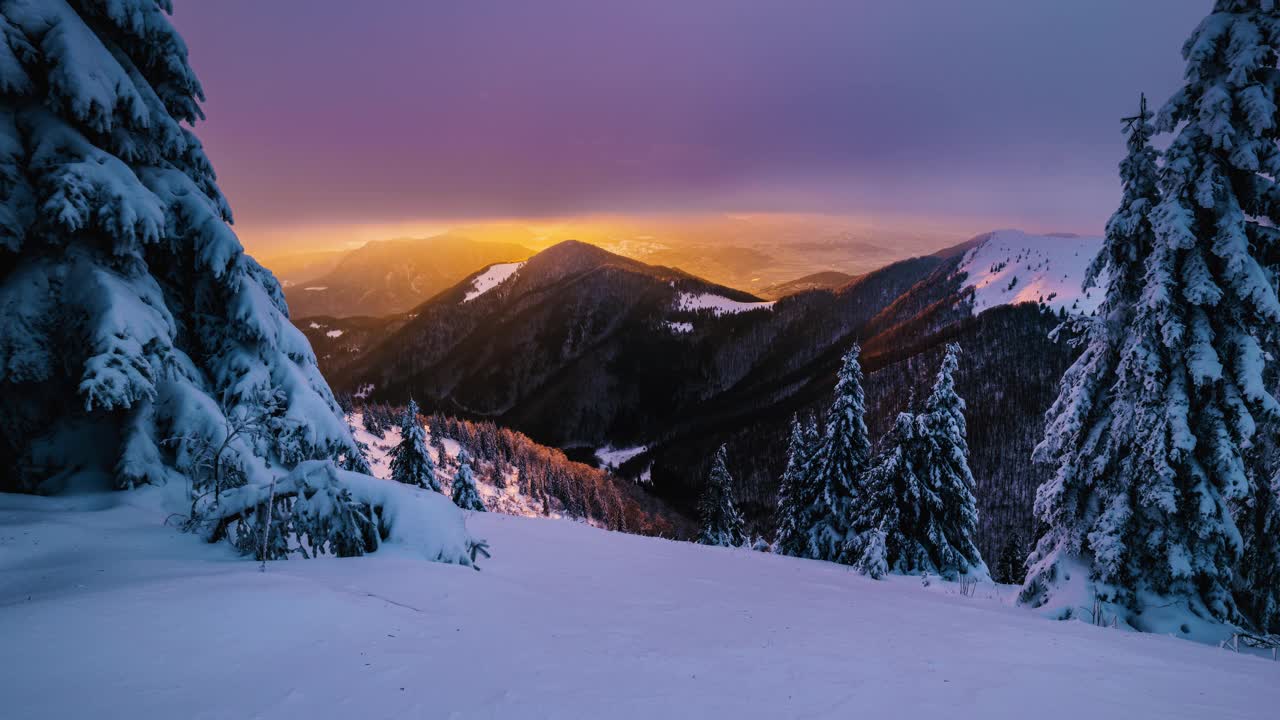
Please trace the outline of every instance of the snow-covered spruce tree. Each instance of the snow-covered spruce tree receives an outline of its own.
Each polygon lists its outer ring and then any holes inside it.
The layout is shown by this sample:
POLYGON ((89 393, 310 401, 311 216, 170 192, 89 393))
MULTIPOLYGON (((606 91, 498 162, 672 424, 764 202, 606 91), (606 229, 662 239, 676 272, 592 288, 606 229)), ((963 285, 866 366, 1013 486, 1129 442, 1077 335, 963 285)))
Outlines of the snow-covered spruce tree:
POLYGON ((877 580, 882 578, 889 573, 887 542, 887 533, 882 529, 876 528, 863 532, 858 539, 858 556, 853 566, 862 574, 877 580))
POLYGON ((392 449, 390 466, 391 478, 398 482, 440 492, 441 488, 433 463, 427 449, 425 430, 419 418, 419 408, 415 401, 411 399, 402 416, 400 425, 401 439, 398 445, 392 449))
MULTIPOLYGON (((1075 330, 1083 352, 1061 380, 1060 394, 1046 415, 1045 437, 1035 450, 1035 461, 1056 467, 1053 477, 1037 490, 1035 515, 1048 527, 1029 559, 1021 600, 1060 617, 1073 617, 1097 600, 1141 613, 1140 593, 1150 585, 1144 579, 1143 563, 1168 567, 1159 546, 1145 547, 1139 534, 1147 523, 1165 524, 1153 509, 1134 516, 1146 470, 1141 463, 1158 463, 1159 457, 1143 458, 1144 448, 1133 447, 1137 429, 1132 422, 1159 413, 1165 399, 1144 387, 1145 373, 1167 378, 1158 361, 1162 342, 1149 317, 1142 333, 1129 332, 1145 296, 1149 269, 1157 241, 1150 217, 1160 202, 1158 156, 1151 143, 1154 129, 1144 97, 1137 115, 1126 120, 1128 154, 1119 166, 1123 188, 1120 206, 1108 223, 1104 245, 1086 273, 1086 288, 1107 276, 1106 294, 1095 318, 1067 321, 1060 330, 1075 330)), ((1160 513, 1175 514, 1167 501, 1160 513)), ((1163 441, 1155 452, 1167 447, 1163 441)))
POLYGON ((923 457, 918 467, 927 489, 918 508, 919 542, 925 549, 934 573, 951 580, 961 576, 989 580, 989 571, 975 543, 978 529, 977 501, 973 493, 975 482, 968 463, 967 426, 965 416, 965 403, 956 390, 955 375, 959 368, 960 345, 951 342, 947 348, 932 390, 918 419, 923 457))
MULTIPOLYGON (((182 504, 194 502, 192 527, 221 526, 244 489, 265 488, 303 461, 336 459, 353 452, 353 440, 304 336, 291 325, 277 280, 244 253, 229 225, 231 214, 191 124, 202 118, 200 85, 188 64, 186 46, 168 21, 168 0, 0 0, 0 319, 0 490, 55 492, 70 482, 128 487, 147 483, 167 486, 182 504), (210 458, 207 448, 216 448, 217 472, 199 470, 210 458), (229 438, 231 427, 252 428, 229 438)), ((465 530, 441 527, 441 559, 467 561, 465 530)), ((337 472, 316 483, 347 494, 366 513, 373 511, 368 495, 346 487, 353 474, 337 472)), ((297 487, 277 493, 276 503, 293 504, 305 499, 297 487)), ((329 506, 312 506, 318 533, 329 506)), ((286 519, 281 535, 294 533, 286 519)))
POLYGON ((821 488, 816 483, 811 461, 814 453, 816 429, 812 420, 804 425, 797 416, 792 422, 787 464, 779 485, 776 515, 777 534, 775 540, 777 553, 800 557, 809 556, 809 532, 813 522, 812 512, 821 495, 821 488))
POLYGON ((746 540, 743 520, 735 506, 733 499, 733 479, 726 466, 726 447, 722 444, 715 453, 707 486, 698 505, 702 523, 698 540, 701 544, 740 547, 746 540))
MULTIPOLYGON (((899 515, 899 505, 914 507, 925 492, 924 480, 916 470, 916 464, 922 456, 919 426, 915 414, 903 412, 896 417, 894 426, 882 441, 883 451, 863 478, 855 523, 846 541, 845 555, 853 559, 855 567, 877 579, 890 571, 891 563, 896 564, 905 553, 912 553, 912 559, 905 564, 909 569, 917 565, 924 554, 917 544, 907 542, 899 515)), ((905 530, 909 534, 914 528, 909 526, 905 530)))
POLYGON ((844 357, 838 375, 833 402, 827 417, 825 431, 812 461, 814 480, 822 490, 811 511, 814 521, 809 530, 809 557, 851 564, 859 558, 848 554, 849 539, 855 531, 860 491, 865 482, 871 451, 871 445, 864 419, 865 407, 859 346, 855 344, 844 357))
POLYGON ((472 465, 472 459, 464 448, 458 455, 458 467, 452 484, 451 493, 454 504, 464 510, 484 512, 486 508, 479 494, 472 465))
POLYGON ((1160 128, 1176 134, 1167 152, 1158 195, 1151 189, 1147 113, 1130 121, 1130 156, 1121 168, 1126 194, 1110 225, 1100 264, 1114 279, 1100 314, 1105 326, 1088 334, 1085 354, 1066 375, 1036 457, 1056 465, 1057 473, 1037 494, 1037 514, 1051 527, 1034 552, 1022 600, 1067 618, 1095 598, 1101 609, 1142 630, 1190 632, 1192 617, 1213 623, 1246 623, 1235 593, 1251 597, 1264 590, 1236 577, 1245 542, 1233 515, 1271 480, 1255 470, 1259 426, 1275 426, 1280 407, 1273 396, 1275 335, 1280 313, 1275 288, 1280 193, 1273 180, 1280 170, 1274 98, 1280 79, 1276 69, 1280 16, 1271 1, 1219 0, 1185 46, 1186 82, 1161 112, 1160 128))
POLYGON ((955 389, 955 373, 958 369, 959 345, 949 344, 934 386, 921 414, 901 413, 885 443, 886 448, 860 490, 858 515, 845 552, 859 568, 873 565, 875 556, 882 553, 890 571, 906 574, 932 574, 953 580, 961 578, 989 579, 989 573, 974 543, 977 531, 976 500, 972 492, 973 478, 969 469, 964 404, 955 389))

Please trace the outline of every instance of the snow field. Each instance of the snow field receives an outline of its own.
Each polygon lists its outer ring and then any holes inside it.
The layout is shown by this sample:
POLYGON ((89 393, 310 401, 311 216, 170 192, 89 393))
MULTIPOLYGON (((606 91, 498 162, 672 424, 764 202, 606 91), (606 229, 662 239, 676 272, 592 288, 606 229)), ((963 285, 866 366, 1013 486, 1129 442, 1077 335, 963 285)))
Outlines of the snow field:
POLYGON ((504 263, 492 265, 483 273, 473 280, 472 288, 465 296, 463 302, 470 302, 494 288, 500 285, 514 275, 519 268, 525 263, 518 262, 516 263, 504 263))
POLYGON ((1038 236, 1015 230, 995 231, 982 243, 968 252, 958 270, 967 274, 966 287, 974 287, 973 314, 978 314, 995 306, 1028 302, 1043 303, 1056 312, 1065 308, 1069 314, 1089 315, 1098 307, 1104 296, 1105 278, 1099 278, 1098 287, 1085 291, 1082 287, 1087 269, 1100 248, 1103 239, 1099 237, 1038 236))
POLYGON ((746 312, 763 309, 771 309, 775 303, 771 301, 767 302, 744 302, 709 293, 695 294, 681 291, 676 302, 676 310, 684 312, 692 311, 709 310, 716 316, 746 312))
POLYGON ((597 718, 710 717, 750 718, 949 717, 1067 719, 1146 718, 1272 718, 1280 698, 1280 664, 1180 640, 1049 621, 1010 606, 1015 588, 986 585, 967 598, 953 584, 900 577, 875 583, 839 565, 606 532, 570 522, 474 513, 467 520, 470 532, 489 541, 495 554, 478 571, 421 560, 392 548, 364 558, 273 562, 266 570, 166 527, 141 492, 69 499, 0 495, 0 633, 11 659, 0 678, 8 718, 155 717, 246 718, 597 718))

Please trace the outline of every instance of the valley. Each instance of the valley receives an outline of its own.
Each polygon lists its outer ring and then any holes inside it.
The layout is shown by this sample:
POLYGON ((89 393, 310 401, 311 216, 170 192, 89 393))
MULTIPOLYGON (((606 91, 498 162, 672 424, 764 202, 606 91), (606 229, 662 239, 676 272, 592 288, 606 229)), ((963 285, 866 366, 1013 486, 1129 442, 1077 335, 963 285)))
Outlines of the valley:
POLYGON ((510 427, 585 462, 596 462, 596 448, 644 448, 615 463, 614 474, 644 480, 644 487, 686 519, 694 516, 712 450, 726 442, 738 500, 753 532, 771 537, 776 488, 785 459, 786 428, 792 416, 824 413, 840 356, 852 341, 863 344, 870 430, 879 438, 914 397, 923 397, 944 343, 958 340, 964 349, 958 380, 971 422, 971 451, 981 520, 979 544, 986 557, 1026 547, 1035 536, 1030 503, 1046 472, 1029 460, 1060 377, 1074 355, 1068 345, 1048 339, 1064 314, 1090 308, 1079 257, 1092 258, 1099 240, 999 231, 934 254, 900 261, 829 287, 805 287, 773 301, 709 282, 677 269, 650 265, 583 243, 559 243, 496 276, 484 267, 405 314, 374 318, 297 318, 335 390, 395 404, 412 395, 426 410, 510 427))

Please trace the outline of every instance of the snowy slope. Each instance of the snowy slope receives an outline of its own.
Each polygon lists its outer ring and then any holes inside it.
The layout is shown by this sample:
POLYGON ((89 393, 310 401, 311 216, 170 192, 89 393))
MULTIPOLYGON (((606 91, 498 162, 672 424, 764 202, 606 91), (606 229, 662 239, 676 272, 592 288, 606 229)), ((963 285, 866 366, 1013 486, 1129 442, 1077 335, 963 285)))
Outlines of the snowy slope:
POLYGON ((954 586, 902 578, 876 583, 836 565, 599 531, 579 524, 480 513, 467 520, 473 532, 489 540, 495 555, 477 572, 385 551, 365 558, 275 562, 262 574, 255 565, 162 526, 163 517, 131 502, 140 495, 122 493, 73 500, 0 495, 0 632, 8 659, 0 676, 5 718, 520 718, 1033 718, 1043 720, 1274 718, 1280 702, 1280 663, 1174 639, 1044 620, 1007 604, 1012 588, 981 588, 969 599, 954 586))
POLYGON ((1016 230, 1001 230, 991 233, 975 247, 966 253, 959 270, 967 275, 964 286, 974 288, 973 311, 975 315, 994 306, 1028 302, 1045 304, 1056 312, 1064 308, 1070 313, 1087 315, 1096 310, 1103 297, 1106 278, 1099 278, 1098 286, 1086 292, 1082 288, 1086 270, 1101 246, 1102 237, 1045 236, 1032 235, 1016 230))
MULTIPOLYGON (((487 474, 479 473, 476 478, 477 489, 488 510, 512 515, 558 519, 563 517, 563 508, 552 500, 551 507, 544 507, 542 501, 527 496, 520 492, 515 481, 517 472, 513 469, 506 474, 507 487, 500 488, 489 482, 487 474)), ((402 440, 399 427, 388 428, 381 439, 364 429, 361 413, 353 413, 347 417, 355 438, 367 447, 366 456, 374 477, 390 481, 391 450, 402 440)), ((443 493, 450 497, 456 467, 450 463, 442 463, 439 454, 430 441, 426 450, 436 465, 437 476, 441 483, 443 493)), ((445 436, 441 441, 449 460, 456 460, 461 450, 459 442, 445 436)), ((433 435, 428 426, 427 435, 429 442, 433 435)))
POLYGON ((692 311, 709 310, 716 316, 746 312, 762 309, 769 309, 774 306, 775 302, 748 302, 738 301, 719 295, 708 293, 696 293, 681 292, 676 301, 676 309, 683 312, 692 311))
POLYGON ((610 469, 617 469, 633 458, 647 451, 648 447, 643 445, 623 448, 616 448, 609 446, 596 449, 594 454, 602 467, 610 469))
POLYGON ((518 262, 516 263, 502 263, 493 265, 473 280, 472 288, 465 296, 463 302, 469 302, 484 294, 512 277, 524 263, 518 262))

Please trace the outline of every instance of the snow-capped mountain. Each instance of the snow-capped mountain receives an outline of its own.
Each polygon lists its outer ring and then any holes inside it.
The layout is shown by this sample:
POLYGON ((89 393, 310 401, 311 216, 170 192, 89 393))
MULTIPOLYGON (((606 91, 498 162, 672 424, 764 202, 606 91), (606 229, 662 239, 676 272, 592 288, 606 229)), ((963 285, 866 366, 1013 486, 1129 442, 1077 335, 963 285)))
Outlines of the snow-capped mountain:
MULTIPOLYGON (((803 291, 771 302, 700 280, 677 270, 647 265, 580 243, 565 243, 538 254, 517 268, 488 266, 415 309, 400 329, 380 338, 364 334, 355 362, 332 376, 341 390, 373 387, 372 400, 399 403, 412 394, 425 407, 449 414, 494 420, 585 461, 598 462, 594 448, 644 448, 623 458, 604 453, 621 474, 646 481, 655 494, 690 516, 712 452, 720 442, 730 442, 729 460, 747 518, 766 532, 790 415, 821 410, 830 397, 838 359, 855 339, 864 347, 870 425, 875 435, 885 432, 912 392, 924 394, 945 342, 956 339, 965 347, 958 381, 972 418, 972 466, 982 486, 983 551, 994 556, 1011 528, 1031 537, 1030 502, 1041 473, 1028 459, 1072 349, 1048 340, 1060 307, 1088 261, 1084 240, 994 232, 942 253, 900 262, 854 279, 839 288, 803 291), (1018 259, 1044 276, 1018 282, 1046 288, 1051 273, 1061 289, 1052 299, 989 290, 1018 259), (1016 380, 1022 392, 1012 399, 1001 390, 1016 380), (984 307, 975 313, 973 300, 981 291, 984 307)), ((320 350, 350 337, 328 338, 335 325, 305 331, 320 350)))
POLYGON ((1087 269, 1101 247, 1103 238, 1066 235, 1033 235, 1017 230, 999 230, 977 238, 974 246, 965 253, 958 270, 965 275, 964 287, 973 289, 972 310, 975 315, 995 306, 1023 303, 1042 304, 1056 312, 1064 310, 1069 313, 1088 315, 1095 311, 1103 298, 1105 278, 1099 278, 1095 288, 1083 289, 1087 269))

